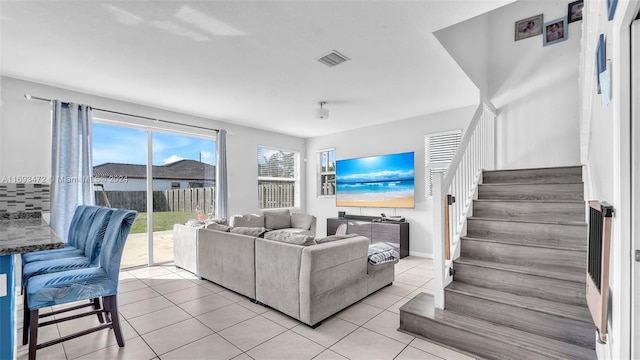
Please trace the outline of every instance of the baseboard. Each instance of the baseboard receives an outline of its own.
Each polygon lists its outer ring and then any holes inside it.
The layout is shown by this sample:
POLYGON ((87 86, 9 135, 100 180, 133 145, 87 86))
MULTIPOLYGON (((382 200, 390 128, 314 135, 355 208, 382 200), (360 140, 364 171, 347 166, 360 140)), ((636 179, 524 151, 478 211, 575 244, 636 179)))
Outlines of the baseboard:
POLYGON ((425 253, 421 252, 410 251, 409 254, 410 256, 414 256, 418 257, 427 258, 433 259, 433 254, 429 253, 425 253))

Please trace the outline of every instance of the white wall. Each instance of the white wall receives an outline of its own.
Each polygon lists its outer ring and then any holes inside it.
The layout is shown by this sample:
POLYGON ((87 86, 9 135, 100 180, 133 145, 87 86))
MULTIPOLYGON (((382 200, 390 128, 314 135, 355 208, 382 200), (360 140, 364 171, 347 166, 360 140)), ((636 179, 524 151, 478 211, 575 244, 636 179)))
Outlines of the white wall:
MULTIPOLYGON (((96 96, 8 77, 1 77, 0 132, 0 176, 50 176, 51 140, 50 104, 39 101, 29 101, 24 98, 25 93, 40 97, 57 99, 88 104, 94 107, 194 125, 228 130, 227 145, 229 188, 229 205, 231 214, 253 212, 258 211, 257 198, 257 146, 261 145, 298 151, 305 157, 305 143, 304 139, 231 124, 223 122, 96 96)), ((95 110, 93 116, 133 124, 142 124, 149 126, 150 122, 129 117, 120 117, 95 110)), ((188 128, 151 123, 162 128, 194 132, 188 128)), ((305 194, 305 168, 302 162, 301 175, 301 193, 305 194)), ((301 197, 301 210, 305 211, 305 198, 301 197)))
POLYGON ((424 135, 432 133, 456 129, 466 129, 475 111, 475 106, 426 115, 324 136, 307 139, 307 211, 317 217, 317 235, 323 237, 326 233, 326 218, 337 217, 338 211, 345 211, 349 214, 379 216, 381 212, 405 216, 410 225, 410 254, 415 255, 432 257, 432 224, 431 199, 425 198, 424 135), (317 160, 316 151, 335 147, 337 160, 343 159, 415 151, 415 209, 362 208, 344 207, 336 207, 334 197, 317 197, 316 190, 318 181, 316 172, 317 160))
POLYGON ((489 35, 490 21, 488 14, 484 14, 435 32, 433 33, 446 50, 483 94, 487 95, 489 92, 489 82, 488 78, 489 70, 489 52, 491 39, 489 35))
POLYGON ((581 34, 581 22, 569 23, 569 35, 566 41, 543 47, 543 40, 541 35, 514 42, 514 22, 543 13, 545 22, 566 16, 568 1, 553 1, 521 0, 437 32, 436 36, 468 75, 498 109, 497 126, 497 168, 515 168, 578 165, 580 160, 578 81, 579 54, 581 34))
POLYGON ((614 20, 608 22, 606 2, 586 0, 584 12, 590 16, 584 20, 582 53, 580 67, 581 85, 580 89, 582 133, 582 160, 586 167, 587 181, 586 198, 609 202, 614 208, 610 259, 611 263, 609 282, 609 334, 607 344, 596 344, 596 349, 599 359, 631 359, 630 348, 632 342, 639 343, 640 339, 631 339, 630 305, 631 261, 632 246, 631 231, 632 220, 631 215, 630 165, 631 151, 629 135, 632 121, 637 125, 638 119, 631 119, 630 62, 630 23, 640 9, 640 3, 636 1, 619 0, 614 20), (595 62, 595 53, 600 33, 606 36, 606 56, 612 76, 611 87, 612 99, 608 105, 602 107, 601 96, 596 93, 595 62))

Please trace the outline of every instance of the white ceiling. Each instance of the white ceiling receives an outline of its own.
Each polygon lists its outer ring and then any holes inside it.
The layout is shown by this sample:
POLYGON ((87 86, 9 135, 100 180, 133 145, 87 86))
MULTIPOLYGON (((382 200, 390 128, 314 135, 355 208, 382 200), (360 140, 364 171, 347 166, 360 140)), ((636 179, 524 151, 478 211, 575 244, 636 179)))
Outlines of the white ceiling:
POLYGON ((477 90, 433 36, 432 32, 494 9, 514 0, 375 1, 16 1, 0 0, 0 74, 107 97, 209 118, 304 137, 309 137, 407 118, 472 104, 477 101, 477 90), (330 69, 314 60, 334 49, 352 60, 330 69), (330 119, 320 120, 314 118, 317 101, 326 101, 330 119))

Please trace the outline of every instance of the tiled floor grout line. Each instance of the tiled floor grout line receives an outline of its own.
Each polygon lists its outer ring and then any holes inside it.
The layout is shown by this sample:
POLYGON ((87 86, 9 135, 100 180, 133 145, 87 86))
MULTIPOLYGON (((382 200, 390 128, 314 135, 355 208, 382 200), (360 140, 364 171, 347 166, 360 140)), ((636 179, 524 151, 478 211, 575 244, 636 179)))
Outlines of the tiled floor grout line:
MULTIPOLYGON (((319 346, 322 350, 312 358, 319 357, 328 350, 341 356, 348 357, 331 349, 331 348, 359 330, 370 332, 402 345, 402 349, 392 358, 394 359, 401 355, 406 349, 410 347, 417 351, 423 352, 432 356, 440 358, 436 355, 411 345, 418 337, 405 334, 412 337, 406 343, 390 336, 370 325, 371 329, 364 326, 386 312, 399 316, 396 312, 389 310, 401 301, 410 301, 409 295, 421 289, 433 280, 428 267, 424 266, 424 262, 419 262, 394 274, 395 278, 393 283, 402 285, 391 292, 380 292, 400 299, 385 307, 365 302, 358 301, 352 305, 360 303, 375 309, 371 316, 361 324, 343 318, 338 315, 345 309, 324 320, 325 321, 333 317, 356 327, 339 337, 332 339, 328 347, 293 329, 306 325, 298 320, 296 325, 290 327, 270 318, 264 315, 270 312, 278 313, 276 309, 264 305, 265 311, 258 314, 257 310, 240 303, 249 298, 244 296, 240 300, 233 294, 238 294, 222 287, 205 286, 214 283, 204 280, 195 278, 181 269, 171 266, 164 265, 145 271, 132 272, 126 269, 121 270, 130 276, 120 281, 120 285, 134 281, 140 281, 131 289, 120 294, 146 289, 156 294, 152 297, 137 300, 120 306, 132 305, 141 302, 161 298, 171 305, 152 311, 138 314, 130 318, 121 317, 129 328, 133 329, 131 340, 139 338, 154 356, 153 359, 162 359, 162 356, 188 346, 214 334, 218 336, 226 343, 239 352, 235 357, 244 356, 252 358, 248 353, 280 336, 289 332, 319 346), (198 338, 159 354, 144 337, 154 332, 192 319, 213 333, 198 338), (228 329, 258 317, 280 327, 284 329, 246 350, 241 349, 222 335, 220 333, 228 329), (174 307, 188 314, 187 318, 158 328, 147 332, 143 335, 132 325, 131 320, 174 307), (234 323, 216 331, 198 318, 215 311, 229 307, 236 304, 253 314, 250 318, 234 323), (217 295, 231 303, 196 315, 179 306, 211 295, 217 295), (168 292, 164 292, 167 288, 161 289, 162 293, 155 288, 175 282, 179 280, 190 281, 194 285, 168 292), (406 274, 418 277, 424 277, 429 279, 419 285, 396 280, 399 275, 406 274), (179 296, 167 297, 173 294, 196 288, 200 288, 212 294, 200 295, 199 291, 192 294, 198 297, 190 298, 191 294, 184 296, 181 300, 179 296), (403 292, 408 288, 416 288, 406 294, 403 292), (163 276, 178 276, 181 278, 163 278, 163 276), (226 291, 230 293, 221 296, 221 293, 226 291), (415 273, 408 272, 416 269, 415 273)), ((86 354, 75 354, 74 359, 102 351, 115 345, 111 344, 98 349, 94 349, 86 354)), ((62 347, 66 360, 72 360, 63 342, 62 347)), ((394 298, 381 298, 377 302, 382 304, 394 298)), ((56 328, 58 335, 62 332, 56 323, 56 328)), ((415 280, 408 276, 405 280, 410 281, 415 280)), ((290 317, 281 313, 283 316, 290 317)))

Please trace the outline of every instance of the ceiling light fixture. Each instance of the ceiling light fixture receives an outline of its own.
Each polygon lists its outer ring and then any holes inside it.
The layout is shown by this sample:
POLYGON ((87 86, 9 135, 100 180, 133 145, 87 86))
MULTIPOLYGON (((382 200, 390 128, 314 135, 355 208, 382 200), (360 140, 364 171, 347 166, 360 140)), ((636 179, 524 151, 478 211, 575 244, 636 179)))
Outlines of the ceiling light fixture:
POLYGON ((327 104, 325 103, 327 102, 321 101, 317 103, 320 107, 317 109, 316 110, 316 118, 321 119, 325 119, 329 117, 329 109, 323 107, 327 104))

